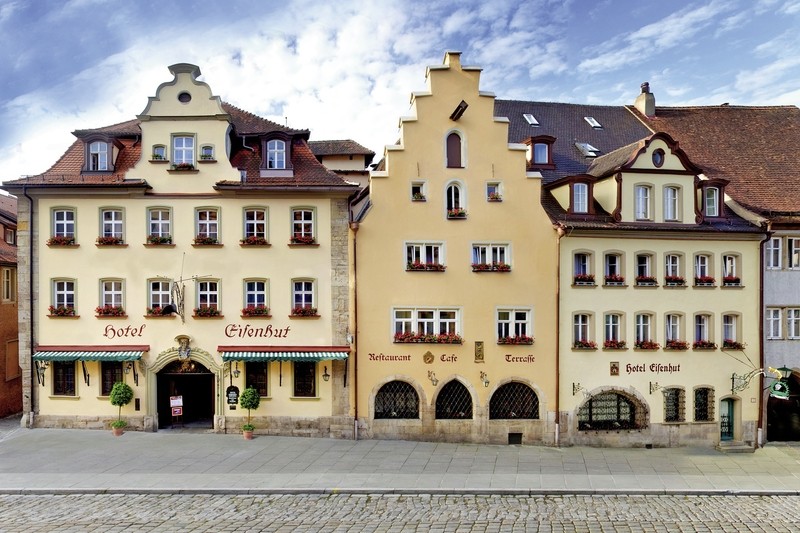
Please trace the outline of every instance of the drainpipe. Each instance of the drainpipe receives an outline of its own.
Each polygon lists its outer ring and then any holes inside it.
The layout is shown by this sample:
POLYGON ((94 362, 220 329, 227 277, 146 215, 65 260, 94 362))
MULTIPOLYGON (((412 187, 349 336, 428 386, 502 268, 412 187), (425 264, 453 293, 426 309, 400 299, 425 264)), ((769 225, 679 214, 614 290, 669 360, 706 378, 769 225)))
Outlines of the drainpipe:
POLYGON ((554 443, 556 447, 560 447, 560 374, 560 325, 561 321, 560 312, 560 303, 561 255, 561 239, 565 234, 563 227, 559 226, 556 228, 557 234, 557 252, 556 256, 557 260, 556 307, 556 349, 555 356, 556 372, 555 395, 555 413, 556 417, 555 424, 555 434, 554 443))
POLYGON ((29 347, 30 351, 30 383, 29 394, 30 408, 26 427, 33 429, 34 405, 34 389, 35 367, 32 358, 34 347, 34 327, 35 323, 34 302, 34 294, 33 285, 34 281, 33 266, 33 254, 34 248, 33 244, 34 214, 34 200, 27 192, 27 186, 23 184, 23 194, 29 201, 29 300, 30 324, 30 343, 29 347))
POLYGON ((353 380, 354 410, 354 420, 353 437, 356 442, 358 439, 358 347, 358 327, 357 270, 357 233, 359 226, 358 222, 350 221, 350 228, 353 232, 353 295, 354 299, 353 314, 353 321, 352 344, 357 347, 353 359, 353 368, 354 376, 353 380))
MULTIPOLYGON (((771 222, 767 221, 766 230, 764 239, 759 243, 759 350, 759 368, 764 369, 765 362, 764 343, 764 296, 765 250, 766 243, 771 239, 773 233, 771 227, 771 222)), ((763 426, 764 412, 766 405, 763 392, 765 387, 764 378, 764 372, 759 373, 760 395, 760 403, 758 412, 757 429, 757 441, 758 447, 763 447, 765 442, 763 426)))

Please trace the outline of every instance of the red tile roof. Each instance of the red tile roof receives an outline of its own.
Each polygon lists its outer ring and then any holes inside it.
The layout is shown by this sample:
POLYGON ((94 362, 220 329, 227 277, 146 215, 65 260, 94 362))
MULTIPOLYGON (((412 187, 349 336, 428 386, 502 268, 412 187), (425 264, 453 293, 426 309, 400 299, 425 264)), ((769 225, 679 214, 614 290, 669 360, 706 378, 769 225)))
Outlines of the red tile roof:
POLYGON ((277 132, 283 132, 294 136, 298 135, 307 139, 309 135, 309 130, 298 130, 286 127, 253 114, 236 107, 229 103, 223 102, 222 107, 230 116, 237 133, 240 135, 262 135, 277 132))
POLYGON ((308 144, 315 156, 338 155, 362 155, 374 157, 375 153, 367 148, 352 140, 348 139, 346 140, 331 140, 309 141, 308 144))
MULTIPOLYGON (((0 194, 0 225, 13 229, 16 227, 17 217, 17 197, 0 194)), ((17 264, 17 247, 5 242, 4 235, 0 231, 0 264, 17 264)))

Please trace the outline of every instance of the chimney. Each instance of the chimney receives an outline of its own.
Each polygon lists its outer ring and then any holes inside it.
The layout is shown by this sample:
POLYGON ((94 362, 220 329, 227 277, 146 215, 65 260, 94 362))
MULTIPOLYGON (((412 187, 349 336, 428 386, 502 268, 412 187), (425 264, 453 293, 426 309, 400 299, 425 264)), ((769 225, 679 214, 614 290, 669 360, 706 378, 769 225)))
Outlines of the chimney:
POLYGON ((651 117, 655 116, 655 96, 650 91, 649 82, 645 82, 641 84, 641 94, 638 95, 634 103, 635 108, 647 117, 651 117))

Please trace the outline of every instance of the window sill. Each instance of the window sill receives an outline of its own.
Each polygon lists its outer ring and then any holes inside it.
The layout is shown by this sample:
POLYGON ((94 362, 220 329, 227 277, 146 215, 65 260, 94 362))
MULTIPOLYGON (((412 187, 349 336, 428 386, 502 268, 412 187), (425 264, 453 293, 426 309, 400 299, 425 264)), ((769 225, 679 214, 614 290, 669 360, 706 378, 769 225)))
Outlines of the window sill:
POLYGON ((726 289, 741 289, 745 287, 744 285, 738 284, 723 284, 721 288, 726 289))
POLYGON ((95 243, 96 248, 127 248, 129 245, 126 243, 112 244, 105 244, 95 243))
POLYGON ((167 169, 168 174, 195 174, 199 173, 199 169, 184 169, 186 170, 178 169, 167 169))
POLYGON ((628 347, 615 348, 609 348, 603 347, 602 350, 605 351, 617 351, 615 352, 623 351, 627 351, 628 349, 628 347))
POLYGON ((574 351, 597 351, 598 348, 594 347, 595 348, 589 347, 572 347, 570 348, 574 351))
POLYGON ((449 216, 449 214, 446 218, 448 219, 446 220, 466 220, 467 218, 467 216, 466 215, 460 216, 449 216))
POLYGON ((217 163, 217 160, 215 159, 199 159, 198 162, 199 164, 216 163, 217 163))
POLYGON ((393 344, 423 344, 446 345, 463 345, 463 340, 459 342, 443 342, 431 341, 415 340, 410 341, 393 341, 393 344))
POLYGON ((715 347, 707 348, 693 347, 692 350, 695 351, 704 351, 708 352, 715 351, 718 349, 715 347))
POLYGON ((176 245, 172 243, 154 244, 156 243, 144 243, 143 246, 147 248, 174 248, 176 245))
POLYGON ((656 288, 660 285, 654 282, 652 283, 636 283, 634 286, 638 288, 656 288))
POLYGON ((207 244, 199 244, 193 243, 191 246, 194 248, 219 248, 223 247, 223 243, 207 244))
POLYGON ((169 160, 165 159, 150 159, 149 161, 150 163, 159 164, 166 164, 170 162, 169 160))
POLYGON ((69 400, 73 401, 80 400, 80 396, 74 395, 52 395, 52 394, 47 397, 52 400, 69 400))
POLYGON ((471 272, 482 273, 510 273, 512 269, 508 268, 502 270, 489 267, 491 268, 477 268, 473 267, 471 272))
POLYGON ((261 315, 246 315, 242 314, 241 313, 240 318, 245 319, 271 319, 272 315, 271 314, 261 315))
POLYGON ((405 271, 408 272, 424 272, 443 273, 446 271, 446 267, 442 268, 406 268, 405 271))
POLYGON ((491 198, 487 198, 487 202, 492 203, 499 203, 503 201, 503 199, 501 198, 494 198, 496 199, 491 198))
POLYGON ((78 244, 48 244, 46 245, 50 248, 77 248, 81 246, 78 244))
POLYGON ((177 314, 158 315, 152 314, 147 314, 142 316, 146 319, 169 319, 176 318, 177 314))
POLYGON ((593 282, 574 282, 571 287, 593 287, 591 288, 598 286, 593 282))
POLYGON ((101 319, 125 319, 129 318, 127 314, 122 314, 124 315, 95 315, 96 318, 101 319))
POLYGON ((322 399, 318 396, 308 397, 302 396, 291 396, 289 401, 319 401, 322 399))
POLYGON ((57 319, 76 319, 80 318, 80 315, 52 315, 48 314, 47 316, 48 318, 57 319))
POLYGON ((264 243, 243 243, 239 242, 240 248, 265 248, 273 246, 268 242, 264 243))
POLYGON ((193 313, 192 318, 197 319, 221 319, 225 317, 222 314, 210 316, 200 315, 194 315, 193 313))
POLYGON ((696 288, 707 288, 705 289, 712 288, 716 288, 716 285, 712 283, 708 284, 695 283, 694 286, 696 288))
POLYGON ((411 201, 414 202, 425 202, 427 201, 426 198, 412 198, 411 201))
POLYGON ((668 283, 663 285, 664 288, 673 289, 684 289, 688 287, 684 284, 672 284, 668 283))
POLYGON ((298 248, 309 247, 313 248, 321 246, 318 244, 320 243, 313 242, 315 243, 297 243, 289 242, 288 245, 291 248, 298 248))
POLYGON ((291 319, 317 319, 321 318, 321 315, 317 314, 313 315, 293 315, 291 314, 287 316, 291 319))

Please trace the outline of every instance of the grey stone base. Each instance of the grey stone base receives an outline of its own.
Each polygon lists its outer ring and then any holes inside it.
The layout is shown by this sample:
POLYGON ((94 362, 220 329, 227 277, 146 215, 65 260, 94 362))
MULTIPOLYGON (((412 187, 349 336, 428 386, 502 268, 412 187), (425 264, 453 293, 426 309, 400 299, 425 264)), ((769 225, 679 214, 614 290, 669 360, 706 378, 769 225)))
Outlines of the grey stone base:
MULTIPOLYGON (((251 422, 256 428, 254 433, 258 435, 291 436, 344 439, 352 439, 354 422, 352 417, 342 416, 326 417, 252 417, 251 422)), ((215 425, 217 430, 227 433, 236 433, 241 432, 242 418, 224 417, 218 417, 223 419, 220 424, 215 425)))

